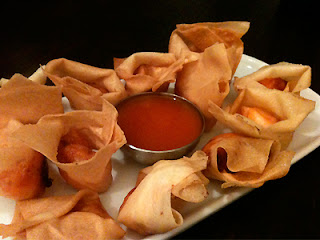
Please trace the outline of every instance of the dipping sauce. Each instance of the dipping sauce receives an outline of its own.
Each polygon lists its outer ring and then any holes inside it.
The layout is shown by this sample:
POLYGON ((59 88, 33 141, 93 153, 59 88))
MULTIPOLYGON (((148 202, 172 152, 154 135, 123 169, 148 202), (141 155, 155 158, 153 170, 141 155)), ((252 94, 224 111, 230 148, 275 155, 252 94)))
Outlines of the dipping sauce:
POLYGON ((161 151, 174 149, 182 147, 192 142, 198 138, 202 131, 203 127, 202 117, 197 109, 190 103, 172 94, 161 94, 154 93, 150 94, 142 94, 131 97, 121 102, 116 106, 119 114, 118 119, 118 123, 127 138, 127 143, 141 149, 157 151, 161 151))

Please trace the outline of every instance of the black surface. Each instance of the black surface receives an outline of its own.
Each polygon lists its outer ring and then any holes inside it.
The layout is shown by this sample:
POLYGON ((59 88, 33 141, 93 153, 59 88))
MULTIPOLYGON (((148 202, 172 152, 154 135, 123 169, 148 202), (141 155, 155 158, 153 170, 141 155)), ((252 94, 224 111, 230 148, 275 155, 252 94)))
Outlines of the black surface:
MULTIPOLYGON (((1 9, 2 15, 0 23, 0 77, 8 77, 17 72, 28 76, 36 70, 40 64, 45 64, 51 59, 63 57, 100 67, 112 68, 112 57, 125 57, 137 51, 167 51, 169 36, 177 23, 188 23, 208 21, 246 20, 251 22, 250 30, 243 38, 245 45, 245 53, 271 64, 283 61, 305 64, 312 67, 313 78, 311 88, 319 94, 320 90, 319 76, 320 60, 320 51, 318 34, 319 24, 318 16, 319 12, 315 1, 203 1, 199 0, 185 1, 132 1, 128 4, 124 1, 113 2, 92 0, 85 3, 73 1, 54 1, 30 2, 8 1, 1 9)), ((320 181, 318 171, 320 167, 319 148, 293 166, 287 176, 281 179, 269 182, 179 235, 175 239, 235 238, 320 238, 320 195, 319 191, 320 181)))

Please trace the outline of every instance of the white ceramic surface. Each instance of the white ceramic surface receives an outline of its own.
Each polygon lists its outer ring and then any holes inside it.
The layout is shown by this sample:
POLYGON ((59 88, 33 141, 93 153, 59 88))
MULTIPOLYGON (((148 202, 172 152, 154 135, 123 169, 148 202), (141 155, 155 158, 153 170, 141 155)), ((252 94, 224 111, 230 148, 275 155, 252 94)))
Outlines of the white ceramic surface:
MULTIPOLYGON (((148 239, 165 239, 170 238, 186 229, 239 198, 252 190, 249 188, 238 188, 220 189, 220 182, 211 182, 208 187, 209 193, 209 197, 203 202, 199 204, 190 204, 185 207, 181 213, 184 217, 184 221, 183 225, 167 233, 158 235, 148 236, 148 239)), ((106 193, 100 194, 101 201, 111 216, 116 219, 119 208, 128 192, 134 187, 138 171, 145 166, 129 159, 124 159, 120 150, 113 155, 112 160, 113 168, 112 172, 113 176, 113 182, 110 188, 106 193)), ((293 140, 288 148, 297 152, 292 163, 297 162, 320 145, 320 109, 319 105, 320 101, 320 96, 310 89, 306 89, 300 94, 304 97, 316 101, 317 103, 315 110, 310 114, 295 132, 293 140)), ((45 196, 69 194, 77 192, 73 188, 67 185, 61 178, 56 168, 50 164, 50 177, 54 179, 53 185, 46 192, 45 196)), ((242 59, 234 76, 241 77, 247 75, 257 70, 267 64, 257 59, 243 54, 242 59)), ((14 212, 15 202, 0 196, 0 223, 10 224, 14 212)), ((196 149, 201 149, 212 137, 225 132, 229 132, 229 130, 223 127, 218 123, 212 131, 203 135, 196 149)), ((124 239, 142 239, 143 237, 129 230, 124 239)), ((236 94, 232 90, 226 100, 227 103, 233 100, 236 94)), ((63 99, 65 110, 70 111, 67 99, 63 99)))

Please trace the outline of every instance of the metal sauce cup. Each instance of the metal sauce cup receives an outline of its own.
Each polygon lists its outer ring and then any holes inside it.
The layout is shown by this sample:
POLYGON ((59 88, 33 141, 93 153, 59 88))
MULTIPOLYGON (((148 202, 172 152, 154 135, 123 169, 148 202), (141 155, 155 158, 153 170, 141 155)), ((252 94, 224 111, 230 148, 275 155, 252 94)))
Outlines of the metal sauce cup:
POLYGON ((164 96, 172 98, 177 98, 181 100, 186 104, 190 106, 195 109, 198 114, 202 124, 202 129, 198 137, 190 143, 179 148, 168 150, 158 151, 139 148, 127 143, 121 148, 126 158, 130 158, 140 163, 144 164, 151 165, 160 160, 169 160, 181 158, 189 153, 195 148, 199 141, 204 131, 205 123, 204 117, 198 107, 188 100, 180 96, 171 93, 163 92, 146 92, 134 95, 133 95, 125 99, 118 103, 116 107, 118 107, 125 102, 133 99, 142 95, 155 95, 164 96))

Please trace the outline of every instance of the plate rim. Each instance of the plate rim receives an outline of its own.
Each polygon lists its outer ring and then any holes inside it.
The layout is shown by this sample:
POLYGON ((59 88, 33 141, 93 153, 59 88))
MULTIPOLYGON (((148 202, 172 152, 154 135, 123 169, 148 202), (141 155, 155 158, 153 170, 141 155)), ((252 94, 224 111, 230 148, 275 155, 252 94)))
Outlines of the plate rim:
MULTIPOLYGON (((204 219, 214 214, 243 196, 244 196, 256 188, 241 187, 236 189, 235 191, 230 191, 230 194, 224 194, 217 198, 208 201, 201 205, 194 211, 189 212, 187 218, 184 215, 184 221, 182 225, 168 232, 162 234, 158 234, 147 236, 138 236, 134 235, 134 240, 135 238, 144 239, 151 239, 155 240, 166 239, 171 238, 186 230, 190 228, 204 219)), ((310 144, 301 148, 295 155, 291 163, 291 166, 300 160, 320 146, 320 134, 314 138, 314 139, 310 144)), ((241 60, 239 64, 250 63, 260 66, 255 71, 264 66, 269 64, 261 60, 251 56, 243 54, 241 60)), ((308 95, 312 95, 312 97, 316 98, 318 103, 320 100, 320 95, 311 89, 309 88, 303 91, 308 95)), ((123 239, 132 239, 125 235, 123 239)), ((13 238, 5 238, 8 240, 13 238)), ((109 210, 106 208, 107 212, 109 210)), ((0 217, 1 219, 1 212, 0 217)))
MULTIPOLYGON (((160 240, 167 239, 175 236, 190 228, 201 221, 219 211, 230 204, 254 190, 257 188, 240 187, 230 193, 232 194, 223 195, 217 199, 208 202, 203 206, 188 215, 188 218, 184 218, 184 221, 182 225, 166 233, 153 235, 141 239, 145 239, 160 240), (211 212, 210 209, 214 209, 211 212)), ((291 162, 291 166, 296 163, 319 147, 320 145, 320 135, 318 135, 311 144, 303 147, 300 151, 295 154, 291 162)), ((260 65, 259 69, 260 68, 269 64, 261 60, 251 56, 243 54, 240 62, 245 61, 256 64, 260 65)), ((304 90, 308 95, 314 95, 320 102, 320 95, 311 89, 309 88, 304 90)))

